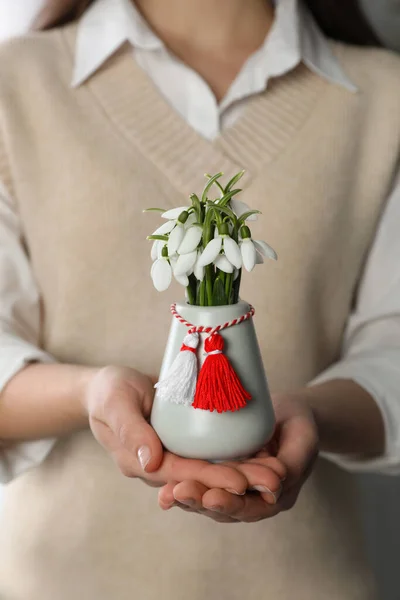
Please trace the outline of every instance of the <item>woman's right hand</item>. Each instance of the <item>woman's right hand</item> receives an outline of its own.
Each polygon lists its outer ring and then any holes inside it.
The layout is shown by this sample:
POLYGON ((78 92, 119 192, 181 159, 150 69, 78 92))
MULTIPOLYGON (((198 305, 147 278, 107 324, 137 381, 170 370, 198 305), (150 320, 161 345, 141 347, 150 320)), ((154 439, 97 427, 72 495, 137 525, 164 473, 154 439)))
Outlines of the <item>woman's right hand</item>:
MULTIPOLYGON (((176 484, 186 481, 197 482, 209 488, 221 488, 238 495, 244 495, 248 486, 248 480, 244 474, 233 466, 217 465, 204 461, 181 458, 163 450, 162 445, 156 433, 148 422, 154 397, 154 382, 148 377, 133 369, 113 367, 107 367, 93 372, 86 385, 84 397, 84 407, 88 414, 91 429, 96 439, 110 454, 123 474, 128 477, 143 479, 150 485, 159 487, 171 482, 176 484)), ((279 477, 272 469, 259 467, 256 484, 272 489, 279 488, 279 477)))

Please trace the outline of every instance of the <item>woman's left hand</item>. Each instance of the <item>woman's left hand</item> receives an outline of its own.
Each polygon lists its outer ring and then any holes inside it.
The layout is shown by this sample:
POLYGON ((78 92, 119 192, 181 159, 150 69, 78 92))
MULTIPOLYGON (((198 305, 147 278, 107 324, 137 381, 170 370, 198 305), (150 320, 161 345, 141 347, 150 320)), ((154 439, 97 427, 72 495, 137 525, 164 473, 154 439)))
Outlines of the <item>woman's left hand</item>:
POLYGON ((168 483, 159 491, 159 506, 166 511, 174 506, 190 512, 197 512, 220 522, 230 523, 245 522, 254 522, 275 516, 282 511, 288 510, 294 506, 300 491, 311 472, 318 453, 318 432, 313 413, 306 400, 306 393, 300 392, 296 394, 274 395, 273 401, 277 422, 276 430, 273 438, 266 448, 251 459, 237 463, 226 463, 239 469, 248 480, 248 493, 243 496, 237 496, 220 489, 210 489, 193 481, 185 481, 178 484, 168 483), (253 482, 257 479, 257 470, 261 467, 271 467, 281 478, 281 487, 273 490, 261 489, 253 486, 253 482), (287 467, 287 474, 282 471, 282 463, 287 467))

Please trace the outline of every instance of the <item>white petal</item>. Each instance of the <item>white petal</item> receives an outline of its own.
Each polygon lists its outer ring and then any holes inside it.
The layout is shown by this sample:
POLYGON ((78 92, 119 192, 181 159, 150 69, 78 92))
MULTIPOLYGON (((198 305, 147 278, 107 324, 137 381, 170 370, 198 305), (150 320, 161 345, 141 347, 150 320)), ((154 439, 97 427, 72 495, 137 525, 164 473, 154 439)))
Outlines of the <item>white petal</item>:
POLYGON ((198 257, 194 266, 194 270, 193 271, 195 276, 198 281, 203 281, 205 273, 205 269, 203 266, 199 265, 199 259, 201 255, 200 251, 198 254, 198 257))
POLYGON ((161 215, 162 218, 170 220, 170 219, 174 220, 178 219, 178 218, 182 212, 186 211, 190 208, 187 206, 182 206, 184 207, 179 207, 171 209, 165 212, 161 215))
POLYGON ((223 242, 223 246, 225 254, 230 262, 237 268, 241 268, 242 264, 242 258, 239 246, 232 238, 228 237, 224 237, 223 242))
POLYGON ((165 243, 160 240, 155 240, 152 245, 151 252, 151 257, 153 261, 160 257, 160 246, 162 249, 162 245, 165 243))
POLYGON ((242 242, 240 248, 244 267, 249 272, 253 270, 256 263, 257 258, 257 254, 256 249, 251 239, 247 238, 242 242))
POLYGON ((156 260, 152 267, 151 274, 154 286, 157 290, 161 292, 166 290, 170 285, 172 278, 172 271, 171 267, 166 258, 161 258, 156 260))
POLYGON ((182 255, 182 254, 186 254, 191 252, 197 248, 200 242, 202 237, 203 231, 202 227, 198 226, 191 226, 186 232, 182 242, 178 249, 178 253, 182 255))
POLYGON ((204 267, 212 263, 217 257, 221 249, 222 245, 222 237, 217 237, 210 241, 202 253, 199 259, 199 265, 204 267))
POLYGON ((174 254, 178 249, 182 241, 185 234, 185 231, 182 225, 177 225, 170 234, 167 245, 168 247, 168 251, 169 255, 174 254))
POLYGON ((264 263, 264 259, 262 254, 260 252, 256 251, 256 265, 258 264, 262 264, 264 263))
MULTIPOLYGON (((238 218, 247 212, 248 212, 252 210, 247 204, 235 198, 230 199, 231 208, 238 218)), ((250 221, 256 221, 257 219, 257 215, 255 214, 250 216, 247 220, 250 221)))
POLYGON ((218 227, 215 227, 214 230, 214 238, 220 237, 219 236, 219 234, 218 227))
POLYGON ((239 275, 239 272, 241 272, 237 269, 235 269, 234 272, 233 281, 236 281, 239 275))
POLYGON ((197 250, 190 253, 184 254, 179 256, 176 263, 174 267, 174 274, 177 276, 183 275, 187 275, 193 268, 197 258, 197 250))
POLYGON ((225 255, 219 255, 215 261, 214 262, 215 266, 222 271, 226 273, 233 273, 234 269, 234 267, 230 262, 225 255))
POLYGON ((189 283, 189 279, 188 279, 187 275, 179 275, 174 272, 174 276, 177 282, 183 286, 186 287, 188 287, 189 283))
POLYGON ((175 226, 175 222, 173 220, 167 221, 169 222, 164 223, 158 228, 154 231, 152 235, 162 235, 170 233, 175 226))
POLYGON ((260 240, 254 240, 253 242, 257 250, 264 256, 271 259, 276 260, 278 258, 276 253, 274 249, 265 242, 260 240))
POLYGON ((187 229, 197 222, 196 214, 191 212, 187 220, 184 225, 185 229, 187 229))

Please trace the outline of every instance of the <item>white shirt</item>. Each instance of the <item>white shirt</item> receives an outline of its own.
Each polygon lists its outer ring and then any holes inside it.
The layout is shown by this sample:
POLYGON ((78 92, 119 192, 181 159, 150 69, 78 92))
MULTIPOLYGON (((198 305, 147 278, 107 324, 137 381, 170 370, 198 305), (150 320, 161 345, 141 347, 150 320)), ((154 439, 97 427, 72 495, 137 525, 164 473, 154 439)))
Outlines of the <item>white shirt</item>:
MULTIPOLYGON (((172 55, 143 19, 130 0, 97 0, 83 16, 79 25, 72 86, 82 85, 124 42, 129 41, 133 47, 132 60, 136 60, 176 111, 197 131, 210 140, 237 119, 250 96, 268 89, 268 79, 285 74, 302 62, 321 77, 356 93, 356 88, 347 77, 309 13, 297 0, 281 0, 277 3, 275 22, 262 47, 248 59, 222 102, 218 105, 207 83, 196 73, 172 55)), ((379 460, 362 462, 335 456, 328 457, 349 469, 400 473, 400 260, 400 234, 400 178, 388 201, 364 274, 355 309, 349 320, 344 340, 342 360, 320 375, 317 381, 341 378, 352 379, 361 385, 374 397, 382 412, 386 427, 386 452, 379 460)), ((54 360, 37 347, 40 328, 39 295, 31 268, 20 241, 21 227, 13 201, 0 184, 0 390, 28 362, 54 360)), ((54 444, 54 439, 20 444, 0 454, 0 480, 7 481, 44 459, 54 444)))

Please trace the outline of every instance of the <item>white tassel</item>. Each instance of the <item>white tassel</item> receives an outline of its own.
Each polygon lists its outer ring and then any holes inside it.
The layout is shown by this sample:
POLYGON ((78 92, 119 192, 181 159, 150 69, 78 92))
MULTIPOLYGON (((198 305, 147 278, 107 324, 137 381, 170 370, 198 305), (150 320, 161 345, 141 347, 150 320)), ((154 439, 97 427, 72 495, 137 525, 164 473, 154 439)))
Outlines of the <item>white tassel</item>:
POLYGON ((167 401, 181 405, 189 406, 193 403, 197 381, 197 349, 199 342, 199 336, 196 332, 188 335, 184 338, 183 344, 179 353, 172 364, 169 371, 162 380, 155 385, 158 397, 162 400, 167 401))

